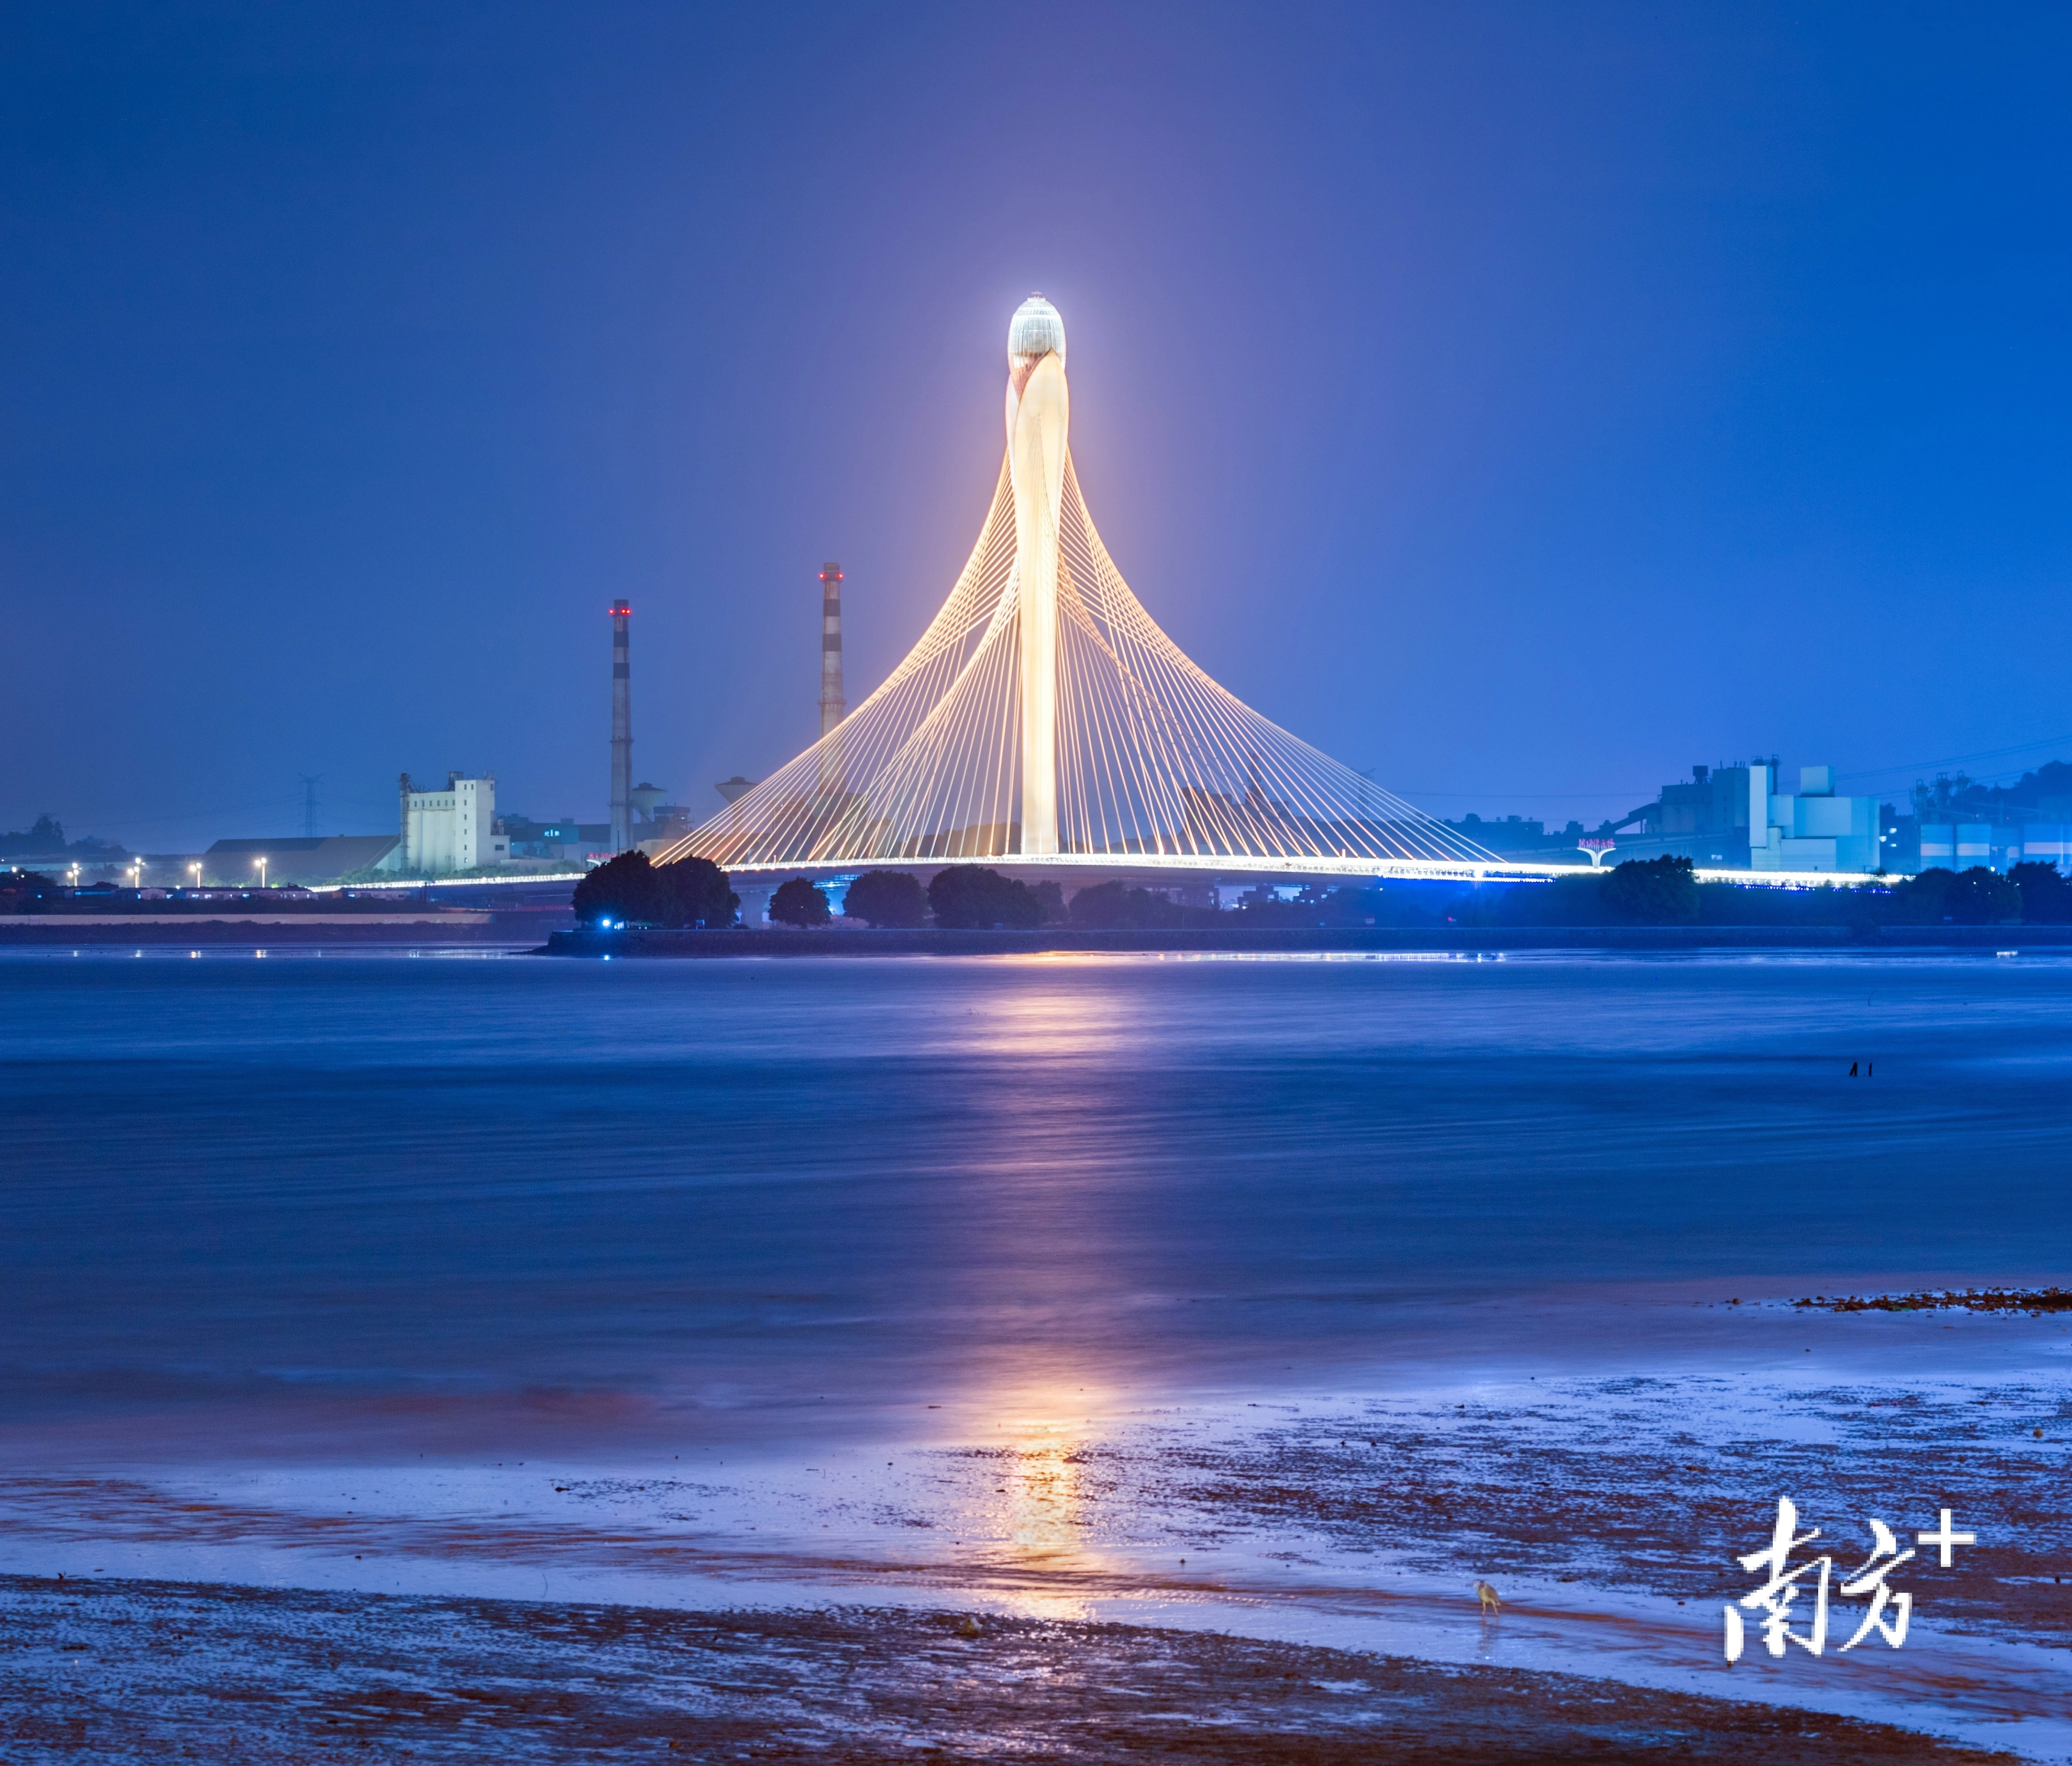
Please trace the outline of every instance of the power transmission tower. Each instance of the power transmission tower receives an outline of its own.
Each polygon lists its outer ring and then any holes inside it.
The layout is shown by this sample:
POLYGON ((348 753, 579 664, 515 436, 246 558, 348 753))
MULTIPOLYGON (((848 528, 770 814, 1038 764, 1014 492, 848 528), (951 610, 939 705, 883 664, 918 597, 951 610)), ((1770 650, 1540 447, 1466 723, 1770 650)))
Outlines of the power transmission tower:
POLYGON ((306 838, 316 838, 318 832, 319 786, 325 775, 311 776, 298 774, 303 796, 303 835, 306 838))

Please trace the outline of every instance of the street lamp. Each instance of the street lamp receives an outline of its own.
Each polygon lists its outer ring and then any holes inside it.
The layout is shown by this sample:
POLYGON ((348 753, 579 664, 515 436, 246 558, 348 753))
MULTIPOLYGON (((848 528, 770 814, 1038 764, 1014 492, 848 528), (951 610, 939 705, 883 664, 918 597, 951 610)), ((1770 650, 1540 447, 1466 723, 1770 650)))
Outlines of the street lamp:
POLYGON ((71 886, 75 888, 78 887, 80 868, 80 865, 76 862, 69 867, 69 879, 71 886))
POLYGON ((189 863, 187 867, 193 879, 193 887, 199 889, 201 879, 202 865, 198 860, 189 863))
POLYGON ((143 865, 140 858, 134 858, 130 868, 133 889, 141 888, 141 871, 143 865))
POLYGON ((263 889, 266 887, 266 868, 268 862, 265 856, 260 856, 255 859, 254 863, 260 874, 259 879, 259 887, 263 889))

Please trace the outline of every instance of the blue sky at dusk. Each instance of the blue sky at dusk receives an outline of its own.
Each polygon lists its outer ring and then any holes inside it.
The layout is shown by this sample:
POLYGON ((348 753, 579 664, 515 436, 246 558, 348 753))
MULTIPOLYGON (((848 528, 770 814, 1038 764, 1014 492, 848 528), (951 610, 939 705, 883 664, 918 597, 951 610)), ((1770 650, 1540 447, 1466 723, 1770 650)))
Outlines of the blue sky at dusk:
POLYGON ((1902 793, 1920 764, 1982 753, 1978 776, 2072 751, 2072 12, 2047 6, 543 6, 498 5, 0 6, 0 574, 11 726, 0 827, 43 813, 150 851, 299 829, 298 774, 323 774, 325 832, 390 828, 397 772, 495 772, 504 809, 601 818, 607 787, 609 600, 633 603, 635 773, 714 811, 713 780, 763 776, 817 734, 819 562, 845 566, 852 705, 897 661, 947 591, 980 525, 999 464, 1007 315, 1033 290, 1057 302, 1070 331, 1075 455, 1109 550, 1153 615, 1229 689, 1312 743, 1439 813, 1618 814, 1693 764, 1762 753, 1838 765, 1849 788, 1902 793))

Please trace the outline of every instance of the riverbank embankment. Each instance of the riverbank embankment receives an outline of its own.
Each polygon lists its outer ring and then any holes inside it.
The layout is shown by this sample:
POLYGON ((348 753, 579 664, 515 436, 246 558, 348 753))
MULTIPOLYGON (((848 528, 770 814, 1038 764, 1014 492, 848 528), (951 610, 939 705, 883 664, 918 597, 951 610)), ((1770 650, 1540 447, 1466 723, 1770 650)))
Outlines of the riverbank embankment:
POLYGON ((254 914, 232 916, 56 914, 0 917, 0 949, 144 948, 252 946, 518 945, 533 948, 567 917, 529 912, 419 911, 381 914, 254 914))
POLYGON ((1509 927, 1083 929, 994 930, 736 928, 722 930, 574 929, 553 933, 543 954, 578 957, 878 957, 927 955, 1162 953, 1495 953, 1535 950, 1598 950, 1629 952, 1806 951, 1992 951, 2013 949, 2072 949, 2072 927, 1509 927))

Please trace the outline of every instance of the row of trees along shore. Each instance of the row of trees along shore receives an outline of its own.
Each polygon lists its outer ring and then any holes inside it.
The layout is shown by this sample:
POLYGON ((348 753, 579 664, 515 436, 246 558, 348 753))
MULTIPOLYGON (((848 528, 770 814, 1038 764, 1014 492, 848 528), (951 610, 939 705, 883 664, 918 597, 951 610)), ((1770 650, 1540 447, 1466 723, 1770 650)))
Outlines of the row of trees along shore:
MULTIPOLYGON (((2025 862, 2003 875, 1980 867, 1958 873, 1940 869, 1854 886, 1818 885, 1788 889, 1698 880, 1688 859, 1660 857, 1541 883, 1466 885, 1422 881, 1304 889, 1291 899, 1261 890, 1229 909, 1182 905, 1159 891, 1112 881, 1081 888, 1067 901, 1056 881, 1028 885, 983 866, 949 866, 924 883, 906 871, 866 871, 848 885, 843 918, 878 928, 1034 928, 1052 924, 1093 930, 1223 927, 1724 925, 2072 924, 2072 883, 2054 865, 2025 862)), ((698 857, 659 866, 634 851, 618 856, 578 883, 574 902, 579 920, 673 928, 732 926, 740 904, 718 867, 698 857)), ((783 883, 770 902, 771 920, 798 928, 828 925, 832 917, 827 894, 803 875, 783 883)))

